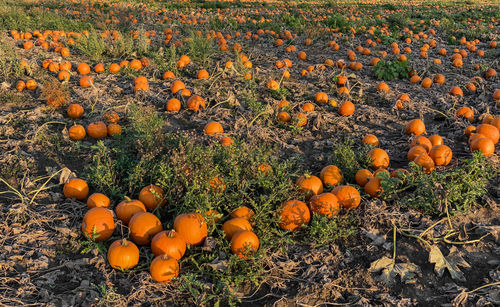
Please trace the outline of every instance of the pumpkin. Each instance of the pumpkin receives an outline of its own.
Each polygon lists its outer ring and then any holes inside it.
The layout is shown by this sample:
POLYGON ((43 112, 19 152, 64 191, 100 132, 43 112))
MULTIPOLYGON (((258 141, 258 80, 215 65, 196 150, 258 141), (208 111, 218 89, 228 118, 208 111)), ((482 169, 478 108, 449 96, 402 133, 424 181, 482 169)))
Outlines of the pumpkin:
POLYGON ((380 145, 379 144, 378 138, 374 135, 372 134, 368 134, 363 138, 362 142, 363 144, 367 144, 375 147, 376 146, 380 145))
POLYGON ((204 129, 204 133, 207 135, 221 134, 224 132, 223 129, 222 125, 218 122, 214 121, 207 123, 204 129))
POLYGON ((373 173, 369 170, 367 169, 361 169, 357 171, 355 175, 355 180, 356 182, 359 186, 364 187, 371 177, 373 177, 373 173))
POLYGON ((112 137, 116 135, 120 135, 122 133, 122 129, 120 125, 112 123, 107 126, 107 135, 111 137, 112 137))
POLYGON ((195 96, 191 96, 187 101, 187 107, 188 109, 194 111, 198 111, 201 107, 203 110, 206 106, 205 101, 202 97, 198 95, 193 95, 195 96))
POLYGON ((184 83, 182 81, 178 80, 177 80, 172 83, 170 88, 172 93, 175 94, 185 89, 186 88, 184 83))
POLYGON ((110 199, 105 195, 101 193, 93 193, 88 197, 87 201, 87 205, 88 209, 91 209, 95 207, 102 207, 106 208, 110 206, 110 199))
POLYGON ((416 146, 420 146, 424 147, 427 151, 427 153, 430 151, 433 146, 430 140, 424 136, 418 136, 413 139, 410 145, 410 148, 416 146))
POLYGON ((203 69, 199 71, 197 75, 197 79, 209 79, 209 73, 205 70, 203 69))
POLYGON ((237 218, 234 218, 230 219, 223 223, 222 228, 226 236, 226 239, 231 240, 232 236, 238 232, 244 230, 252 230, 252 227, 248 219, 241 217, 237 218))
POLYGON ((474 119, 474 114, 473 110, 468 107, 464 107, 466 106, 459 108, 455 113, 455 118, 458 119, 462 117, 466 118, 470 123, 472 123, 474 119))
POLYGON ((241 231, 235 234, 232 239, 230 249, 231 247, 231 252, 241 258, 245 258, 250 255, 256 252, 259 248, 259 240, 256 234, 251 231, 245 230, 246 231, 241 231))
POLYGON ((319 215, 324 216, 332 217, 333 215, 337 215, 339 210, 340 206, 338 199, 334 194, 330 193, 323 193, 321 194, 312 196, 310 199, 309 204, 310 211, 319 215))
POLYGON ((125 196, 125 200, 121 201, 115 208, 116 217, 126 225, 129 223, 131 218, 137 213, 142 212, 146 212, 146 206, 139 200, 135 199, 131 199, 125 196))
POLYGON ((425 133, 425 131, 426 131, 424 122, 420 119, 414 119, 406 124, 405 129, 406 134, 410 135, 414 135, 418 136, 425 133))
POLYGON ((166 105, 166 107, 167 111, 176 112, 178 112, 181 108, 181 103, 178 99, 174 98, 170 98, 172 99, 169 99, 166 105))
POLYGON ((92 86, 93 82, 93 79, 89 76, 84 76, 80 78, 79 83, 80 86, 85 88, 88 87, 92 86))
POLYGON ((378 148, 373 148, 373 149, 369 151, 367 158, 370 162, 371 169, 386 168, 389 166, 389 157, 386 151, 382 149, 378 148))
POLYGON ((463 96, 463 91, 459 88, 461 87, 455 86, 450 89, 449 94, 453 96, 463 96))
POLYGON ((76 125, 71 126, 68 131, 68 136, 69 134, 70 139, 75 140, 81 140, 85 138, 86 134, 85 128, 81 125, 74 124, 76 125))
POLYGON ((112 63, 109 68, 109 72, 114 74, 119 72, 121 70, 121 66, 115 63, 112 63))
POLYGON ((418 145, 411 147, 407 155, 408 161, 412 161, 418 156, 422 154, 427 154, 428 152, 428 151, 425 147, 418 145))
POLYGON ((322 92, 318 92, 315 96, 315 101, 318 103, 327 103, 329 100, 328 95, 326 93, 322 92))
POLYGON ((305 112, 310 112, 314 111, 314 107, 315 108, 313 104, 308 102, 302 105, 302 110, 305 112))
POLYGON ((75 119, 79 118, 84 114, 84 110, 82 106, 78 104, 70 104, 67 109, 67 114, 70 118, 75 119))
POLYGON ((91 123, 87 126, 87 134, 91 137, 95 139, 101 139, 105 138, 108 134, 107 127, 105 123, 101 121, 97 122, 91 123))
POLYGON ((26 83, 26 88, 29 90, 36 90, 38 86, 35 80, 28 80, 26 83))
POLYGON ((481 134, 490 139, 493 143, 493 144, 497 144, 499 140, 500 136, 500 134, 498 128, 490 124, 481 124, 477 126, 477 128, 476 133, 481 134))
POLYGON ((296 183, 297 185, 303 193, 307 194, 308 196, 315 195, 319 194, 323 192, 323 184, 320 178, 306 174, 300 177, 299 177, 296 183))
POLYGON ((432 145, 432 146, 441 145, 443 144, 443 138, 441 136, 437 135, 432 135, 428 138, 432 145))
POLYGON ((270 80, 266 85, 266 89, 267 88, 271 90, 278 90, 280 88, 279 83, 274 80, 270 80))
POLYGON ((156 234, 151 241, 151 249, 154 255, 158 256, 162 254, 165 254, 177 260, 181 259, 185 253, 186 249, 186 243, 182 237, 174 230, 165 230, 156 234))
POLYGON ((492 156, 495 150, 495 146, 492 140, 486 137, 479 137, 479 138, 472 142, 470 146, 471 151, 474 151, 481 150, 481 151, 485 157, 487 157, 492 156))
POLYGON ((77 67, 77 69, 78 73, 82 75, 86 75, 90 73, 91 70, 89 65, 85 63, 80 63, 77 67))
POLYGON ((309 223, 310 219, 310 210, 308 206, 303 202, 299 200, 290 200, 285 202, 280 206, 278 210, 279 222, 279 226, 283 229, 292 231, 300 227, 305 224, 309 223))
POLYGON ((150 239, 159 232, 163 230, 161 222, 154 214, 147 212, 138 212, 132 216, 128 224, 130 232, 130 236, 132 240, 136 243, 140 245, 146 245, 150 244, 150 239))
POLYGON ((342 176, 343 178, 341 171, 337 166, 333 165, 328 165, 323 168, 320 173, 320 178, 324 186, 333 186, 338 185, 342 180, 342 176))
POLYGON ((160 206, 162 206, 166 203, 166 199, 164 199, 164 190, 159 187, 155 185, 150 185, 141 189, 138 199, 145 205, 148 210, 153 210, 160 206))
POLYGON ((422 154, 418 156, 412 161, 414 162, 418 165, 421 166, 426 174, 430 174, 435 168, 435 164, 433 160, 429 155, 425 154, 422 154))
POLYGON ((89 210, 85 215, 83 219, 82 226, 82 232, 89 238, 93 239, 97 242, 105 241, 113 234, 115 226, 112 211, 106 208, 96 207, 89 210), (94 232, 97 237, 93 238, 94 232))
POLYGON ((291 117, 289 113, 287 112, 280 112, 277 116, 278 121, 285 123, 289 123, 291 121, 291 117))
POLYGON ((109 123, 116 123, 118 122, 120 118, 118 114, 114 111, 109 111, 111 112, 106 112, 104 115, 104 119, 109 123))
POLYGON ((434 162, 436 166, 447 165, 449 164, 452 158, 452 151, 448 146, 444 145, 435 145, 437 146, 433 146, 429 153, 429 155, 432 159, 434 162))
POLYGON ((78 200, 82 200, 86 198, 89 192, 89 188, 87 182, 81 179, 75 178, 74 179, 70 179, 67 183, 66 182, 63 188, 63 194, 64 194, 66 198, 74 198, 78 200))
POLYGON ((208 234, 207 225, 202 215, 198 213, 186 213, 177 216, 174 221, 174 228, 185 241, 188 245, 199 245, 203 243, 208 234))
POLYGON ((267 163, 261 163, 258 167, 258 172, 261 174, 265 175, 265 176, 269 175, 273 173, 273 168, 267 163))
POLYGON ((353 114, 355 110, 355 105, 350 101, 346 101, 339 107, 338 111, 340 115, 345 116, 349 116, 353 114))
POLYGON ((220 139, 220 142, 223 147, 224 146, 231 146, 233 143, 233 141, 230 137, 226 136, 225 136, 220 139))
POLYGON ((152 278, 157 282, 169 282, 173 277, 177 277, 179 274, 179 265, 177 261, 173 258, 165 254, 163 254, 154 258, 150 265, 150 273, 152 278))
POLYGON ((121 239, 113 242, 110 246, 107 253, 107 259, 111 267, 117 269, 126 270, 134 268, 138 264, 139 260, 139 250, 137 246, 132 242, 128 241, 125 239, 121 239))
POLYGON ((361 197, 357 189, 351 186, 347 185, 341 185, 332 190, 332 193, 336 195, 338 199, 341 206, 347 209, 354 209, 358 207, 361 201, 361 197))
POLYGON ((255 212, 251 209, 245 206, 243 206, 234 210, 230 215, 230 217, 231 219, 236 218, 244 218, 250 221, 252 220, 255 215, 255 212))
POLYGON ((382 193, 383 191, 381 185, 381 181, 382 179, 378 177, 371 177, 364 187, 364 189, 365 193, 366 193, 372 197, 379 197, 382 193))

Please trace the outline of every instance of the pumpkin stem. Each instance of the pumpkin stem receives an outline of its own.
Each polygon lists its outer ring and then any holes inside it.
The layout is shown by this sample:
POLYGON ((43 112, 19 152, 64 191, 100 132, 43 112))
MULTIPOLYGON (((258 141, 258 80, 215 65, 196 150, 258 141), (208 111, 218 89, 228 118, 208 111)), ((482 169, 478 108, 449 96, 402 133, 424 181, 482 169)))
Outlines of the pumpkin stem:
POLYGON ((130 202, 131 200, 132 199, 127 196, 124 196, 124 198, 125 200, 130 202))
POLYGON ((128 241, 124 238, 123 237, 121 244, 123 246, 128 246, 128 241))
POLYGON ((172 229, 172 230, 167 231, 167 236, 170 238, 174 238, 176 233, 175 230, 172 229))

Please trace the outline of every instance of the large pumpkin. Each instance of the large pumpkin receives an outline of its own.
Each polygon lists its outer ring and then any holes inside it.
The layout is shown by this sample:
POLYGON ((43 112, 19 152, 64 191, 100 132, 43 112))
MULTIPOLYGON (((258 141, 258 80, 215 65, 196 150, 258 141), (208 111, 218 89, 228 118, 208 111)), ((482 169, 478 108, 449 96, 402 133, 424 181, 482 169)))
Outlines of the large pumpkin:
POLYGON ((164 190, 159 187, 155 185, 150 185, 141 189, 140 193, 139 194, 139 200, 145 205, 148 210, 152 210, 156 209, 158 206, 162 206, 167 202, 164 198, 164 190))

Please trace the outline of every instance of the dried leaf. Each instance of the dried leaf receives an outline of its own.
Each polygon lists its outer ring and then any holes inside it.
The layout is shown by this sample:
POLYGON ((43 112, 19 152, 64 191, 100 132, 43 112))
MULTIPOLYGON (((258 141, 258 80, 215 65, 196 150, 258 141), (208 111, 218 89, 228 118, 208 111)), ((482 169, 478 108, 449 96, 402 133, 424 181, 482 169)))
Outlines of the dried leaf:
POLYGON ((62 170, 59 177, 59 184, 63 184, 68 182, 69 180, 73 178, 77 178, 76 174, 66 167, 62 169, 62 170))
POLYGON ((383 282, 387 284, 391 284, 395 283, 395 278, 398 274, 401 278, 401 281, 407 284, 415 282, 415 277, 420 274, 420 267, 412 263, 398 263, 394 264, 392 259, 387 257, 383 257, 373 262, 370 267, 370 273, 376 273, 381 272, 379 279, 383 282))
POLYGON ((463 273, 459 268, 459 266, 469 268, 470 266, 461 256, 457 254, 458 250, 454 245, 450 250, 450 254, 445 258, 439 248, 435 245, 433 245, 429 253, 429 263, 435 263, 435 267, 434 269, 436 273, 439 277, 442 277, 446 267, 450 273, 452 279, 457 280, 464 282, 466 281, 465 277, 463 273))
POLYGON ((452 306, 455 307, 466 306, 466 305, 468 298, 468 294, 465 290, 461 290, 463 291, 457 295, 452 301, 452 306))

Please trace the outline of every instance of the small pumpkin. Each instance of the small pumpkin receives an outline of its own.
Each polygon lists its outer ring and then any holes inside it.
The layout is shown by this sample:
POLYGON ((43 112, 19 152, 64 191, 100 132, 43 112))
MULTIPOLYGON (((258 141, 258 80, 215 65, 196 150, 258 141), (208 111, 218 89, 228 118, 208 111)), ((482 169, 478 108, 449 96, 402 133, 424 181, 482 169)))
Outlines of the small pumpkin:
POLYGON ((179 276, 179 266, 178 262, 174 258, 169 256, 165 254, 163 254, 154 258, 150 265, 150 273, 152 278, 157 282, 169 282, 173 278, 179 276))
POLYGON ((332 193, 336 195, 338 199, 341 206, 347 209, 354 209, 358 207, 361 201, 361 197, 360 194, 357 189, 351 186, 347 185, 341 185, 332 190, 332 193))
POLYGON ((223 127, 222 126, 219 122, 213 121, 208 123, 207 123, 204 129, 204 133, 207 135, 221 134, 224 133, 223 127))
POLYGON ((241 206, 233 211, 230 215, 230 218, 244 218, 250 221, 252 220, 255 215, 255 212, 251 209, 245 206, 241 206))
POLYGON ((67 114, 70 118, 75 119, 80 118, 84 113, 84 109, 81 105, 77 104, 70 104, 67 109, 67 114))
POLYGON ((245 230, 252 230, 252 227, 248 219, 241 217, 237 218, 234 218, 230 219, 223 223, 222 228, 226 236, 226 239, 231 240, 234 234, 235 234, 240 231, 245 230))
POLYGON ((369 195, 372 197, 379 197, 382 193, 383 191, 381 185, 381 178, 377 177, 373 176, 375 177, 371 177, 364 187, 364 191, 369 195))
POLYGON ((367 169, 361 169, 357 171, 355 175, 355 180, 356 182, 359 186, 364 187, 371 177, 373 177, 373 173, 369 170, 367 169))
POLYGON ((142 188, 139 194, 139 200, 145 205, 148 210, 153 210, 160 206, 162 206, 166 203, 166 199, 164 199, 164 193, 163 189, 158 186, 152 184, 143 188, 142 188))
POLYGON ((405 129, 406 134, 410 135, 414 135, 418 136, 424 134, 425 132, 426 131, 424 122, 420 119, 414 119, 406 124, 405 129))
POLYGON ((389 161, 390 163, 389 157, 386 151, 382 149, 378 148, 374 148, 368 152, 368 159, 370 163, 371 168, 375 170, 381 168, 387 168, 389 165, 389 161))
POLYGON ((101 207, 108 208, 110 205, 110 199, 105 195, 101 193, 93 193, 88 197, 87 201, 87 205, 88 209, 91 209, 95 207, 101 207))
POLYGON ((63 194, 64 194, 66 198, 74 198, 78 200, 82 200, 86 198, 89 192, 89 188, 87 182, 81 179, 75 178, 74 179, 70 179, 67 183, 66 182, 63 188, 63 194))
POLYGON ((421 166, 426 174, 430 174, 435 168, 435 164, 433 160, 429 155, 425 154, 422 154, 418 156, 412 161, 415 162, 417 165, 421 166))
POLYGON ((308 206, 303 202, 299 200, 290 200, 285 202, 280 206, 278 210, 279 220, 279 226, 283 229, 292 231, 300 227, 305 224, 308 224, 310 220, 310 210, 308 206))
POLYGON ((150 239, 159 232, 163 230, 161 222, 154 214, 147 212, 138 212, 132 216, 128 224, 130 232, 130 236, 132 240, 136 243, 140 245, 146 245, 150 244, 150 239))
POLYGON ((259 240, 256 234, 251 231, 246 230, 244 231, 240 231, 233 236, 230 247, 233 254, 234 254, 241 258, 245 258, 254 253, 259 249, 259 240))
POLYGON ((309 207, 312 212, 322 216, 332 217, 333 215, 337 215, 340 208, 340 205, 337 197, 332 193, 323 193, 321 194, 312 196, 309 202, 309 207))
POLYGON ((128 225, 131 218, 137 213, 142 212, 146 212, 146 208, 144 204, 139 200, 133 200, 125 196, 125 200, 121 201, 115 208, 115 212, 118 219, 122 221, 124 225, 128 225))
POLYGON ((296 183, 297 185, 303 193, 307 194, 308 196, 320 194, 323 192, 323 184, 320 178, 306 174, 300 177, 299 177, 296 183))
POLYGON ((333 186, 337 185, 341 182, 343 177, 342 174, 341 170, 335 165, 328 165, 323 168, 320 173, 320 178, 324 186, 333 186))
POLYGON ((85 138, 86 134, 85 128, 81 125, 77 124, 75 124, 69 128, 68 131, 69 138, 73 140, 82 140, 85 138))
POLYGON ((85 215, 82 222, 82 231, 88 238, 92 238, 97 242, 105 241, 113 234, 115 226, 112 211, 106 208, 96 207, 89 210, 85 215), (93 238, 94 230, 97 237, 93 238))
POLYGON ((174 230, 165 230, 156 234, 151 241, 151 249, 154 255, 158 256, 162 254, 165 254, 177 260, 181 259, 185 253, 186 249, 186 243, 182 237, 174 230))
POLYGON ((107 253, 107 257, 108 261, 112 268, 124 270, 131 269, 138 265, 139 259, 139 249, 134 243, 129 241, 125 239, 121 239, 113 242, 110 246, 107 253))
POLYGON ((429 155, 437 166, 445 165, 443 166, 445 166, 449 164, 452 158, 452 152, 451 148, 445 145, 435 145, 437 146, 433 146, 429 153, 429 155))
POLYGON ((105 138, 108 134, 108 132, 107 127, 105 123, 101 121, 97 122, 91 123, 87 126, 87 134, 91 137, 95 139, 101 139, 105 138))

